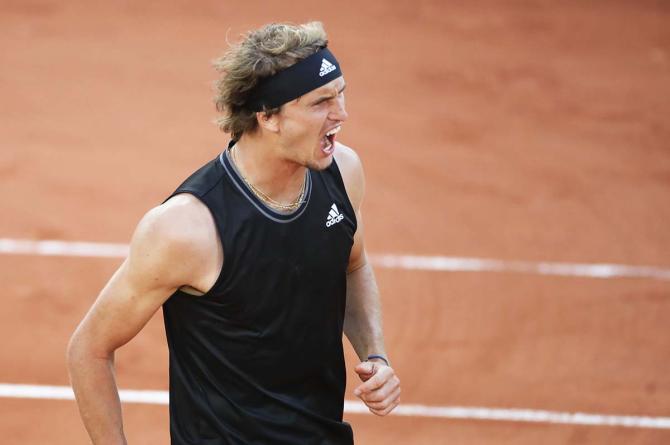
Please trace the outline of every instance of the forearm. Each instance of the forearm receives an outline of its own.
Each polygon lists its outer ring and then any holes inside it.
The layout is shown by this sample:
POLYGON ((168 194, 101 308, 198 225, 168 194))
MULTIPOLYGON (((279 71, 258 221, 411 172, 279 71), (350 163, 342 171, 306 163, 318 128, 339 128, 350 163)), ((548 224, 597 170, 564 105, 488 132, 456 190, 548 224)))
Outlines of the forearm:
POLYGON ((382 325, 382 319, 380 298, 372 267, 367 263, 361 267, 347 274, 347 301, 344 325, 344 332, 361 360, 365 360, 371 354, 376 354, 386 356, 382 325))
POLYGON ((71 382, 76 398, 82 420, 94 445, 125 445, 126 441, 123 431, 121 406, 114 375, 113 356, 105 357, 97 357, 75 343, 68 348, 68 364, 71 382))

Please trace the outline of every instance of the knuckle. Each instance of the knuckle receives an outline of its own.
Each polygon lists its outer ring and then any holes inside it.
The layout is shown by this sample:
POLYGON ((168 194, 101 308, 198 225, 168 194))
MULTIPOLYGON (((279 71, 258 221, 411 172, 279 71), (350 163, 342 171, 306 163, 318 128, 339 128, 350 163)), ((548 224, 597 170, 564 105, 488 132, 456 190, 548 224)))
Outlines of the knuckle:
POLYGON ((386 399, 385 398, 383 394, 374 394, 368 399, 372 402, 381 402, 386 399))
POLYGON ((385 387, 379 389, 378 392, 379 396, 383 398, 386 398, 393 393, 393 389, 385 386, 385 387))
POLYGON ((379 402, 383 400, 377 393, 372 393, 367 395, 366 400, 371 403, 379 402))

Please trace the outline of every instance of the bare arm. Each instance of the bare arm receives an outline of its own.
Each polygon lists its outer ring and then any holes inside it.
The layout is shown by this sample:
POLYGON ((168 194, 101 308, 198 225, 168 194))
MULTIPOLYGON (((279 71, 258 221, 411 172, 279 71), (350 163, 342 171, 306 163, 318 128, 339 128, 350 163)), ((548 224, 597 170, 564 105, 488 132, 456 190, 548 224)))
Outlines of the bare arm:
POLYGON ((379 293, 372 267, 369 263, 363 246, 362 223, 361 211, 357 211, 358 228, 356 237, 360 237, 360 240, 355 240, 347 276, 347 301, 344 325, 344 331, 361 361, 365 361, 369 355, 378 355, 387 356, 384 343, 384 338, 382 326, 382 313, 379 293))
POLYGON ((104 288, 91 308, 74 333, 68 346, 67 358, 70 376, 82 419, 94 444, 125 444, 120 403, 114 373, 114 351, 134 337, 145 325, 166 299, 180 287, 186 285, 196 288, 204 286, 211 278, 198 271, 216 268, 207 264, 205 242, 207 237, 212 238, 213 225, 208 231, 207 220, 211 217, 202 204, 196 203, 194 197, 176 197, 174 201, 151 210, 142 220, 133 235, 129 255, 104 288))
POLYGON ((364 245, 364 234, 362 213, 360 209, 364 193, 364 177, 362 167, 358 157, 349 147, 339 146, 337 161, 343 176, 348 195, 356 213, 358 228, 355 235, 349 262, 347 278, 347 300, 344 324, 344 332, 362 362, 354 368, 364 383, 355 389, 354 394, 362 400, 374 414, 383 416, 391 412, 399 404, 400 382, 393 369, 380 359, 366 360, 371 355, 379 355, 387 357, 383 337, 381 306, 378 289, 371 265, 368 263, 364 245))

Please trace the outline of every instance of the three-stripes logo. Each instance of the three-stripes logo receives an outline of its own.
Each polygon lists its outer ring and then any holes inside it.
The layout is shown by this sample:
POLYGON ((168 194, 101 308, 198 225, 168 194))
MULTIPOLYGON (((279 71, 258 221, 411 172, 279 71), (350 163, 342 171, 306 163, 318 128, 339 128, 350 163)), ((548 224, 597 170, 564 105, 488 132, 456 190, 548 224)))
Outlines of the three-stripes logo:
POLYGON ((335 70, 336 66, 324 58, 323 57, 322 62, 320 69, 319 76, 322 77, 335 70))
POLYGON ((337 223, 341 222, 344 217, 344 215, 339 212, 337 206, 333 203, 327 217, 326 226, 326 227, 330 227, 337 223))

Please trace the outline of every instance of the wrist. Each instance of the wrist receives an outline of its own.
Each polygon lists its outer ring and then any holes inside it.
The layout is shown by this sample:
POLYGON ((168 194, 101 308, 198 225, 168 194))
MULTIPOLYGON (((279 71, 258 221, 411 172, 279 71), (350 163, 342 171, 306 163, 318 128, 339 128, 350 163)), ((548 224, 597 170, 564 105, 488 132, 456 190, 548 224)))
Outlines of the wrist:
POLYGON ((383 355, 376 354, 372 354, 367 357, 366 361, 375 361, 384 363, 386 366, 390 366, 390 363, 388 359, 383 355))

